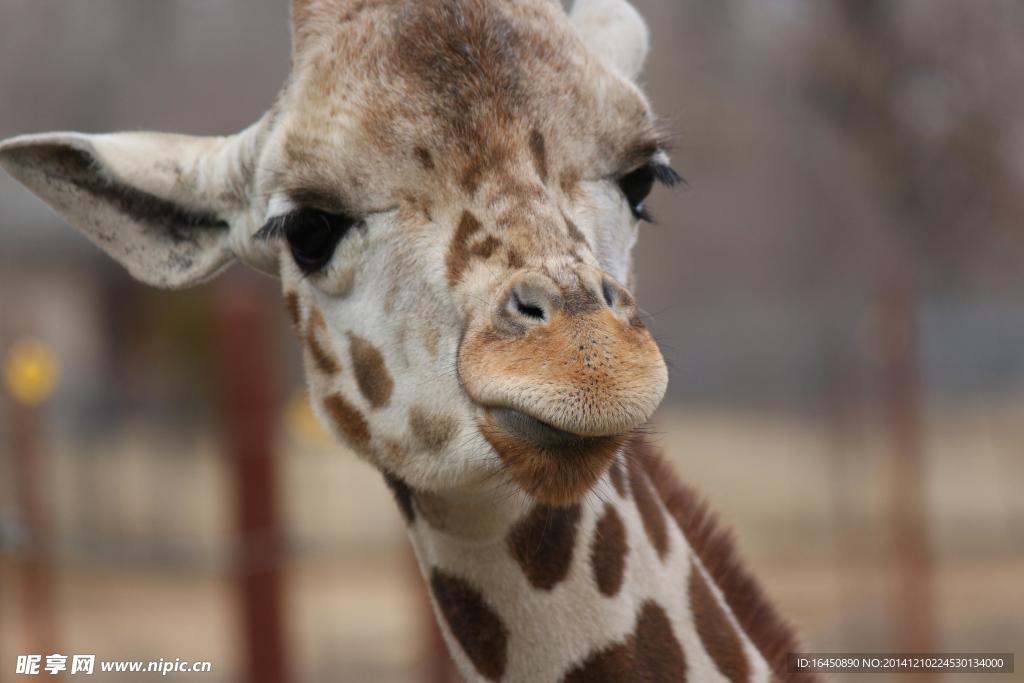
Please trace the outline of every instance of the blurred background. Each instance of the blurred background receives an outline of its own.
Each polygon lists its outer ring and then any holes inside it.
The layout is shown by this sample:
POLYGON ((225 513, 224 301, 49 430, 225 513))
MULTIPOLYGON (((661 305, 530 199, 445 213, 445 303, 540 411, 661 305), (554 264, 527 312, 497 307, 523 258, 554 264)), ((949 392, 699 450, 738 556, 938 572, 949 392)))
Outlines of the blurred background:
MULTIPOLYGON (((635 0, 652 27, 654 50, 642 80, 674 141, 673 164, 689 181, 685 191, 657 191, 652 203, 658 224, 645 227, 637 251, 639 299, 672 367, 670 392, 654 423, 655 436, 685 479, 701 487, 736 533, 748 564, 815 651, 1015 651, 1024 643, 1024 97, 1024 4, 1010 0, 635 0)), ((215 670, 203 680, 271 680, 275 671, 302 681, 438 681, 438 647, 399 516, 377 474, 319 432, 304 401, 298 354, 273 280, 235 270, 219 281, 187 292, 161 292, 141 287, 4 174, 0 178, 0 340, 6 379, 0 397, 0 679, 10 676, 18 653, 95 653, 100 659, 211 660, 215 670)), ((148 129, 223 135, 247 126, 271 103, 288 70, 288 9, 285 0, 0 0, 0 137, 36 131, 148 129)))

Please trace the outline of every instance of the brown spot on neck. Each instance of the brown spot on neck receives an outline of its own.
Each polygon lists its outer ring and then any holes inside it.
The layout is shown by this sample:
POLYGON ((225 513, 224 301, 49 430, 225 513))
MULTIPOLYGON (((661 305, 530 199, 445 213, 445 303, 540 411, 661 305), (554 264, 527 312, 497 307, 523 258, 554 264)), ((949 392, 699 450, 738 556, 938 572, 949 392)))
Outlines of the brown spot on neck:
POLYGON ((688 593, 693 617, 697 631, 704 646, 715 664, 725 677, 734 683, 748 681, 749 667, 739 636, 705 580, 696 563, 691 563, 688 593))
POLYGON ((317 339, 315 331, 310 330, 306 339, 309 352, 315 368, 321 373, 329 376, 333 376, 341 370, 340 365, 333 355, 323 347, 317 339))
POLYGON ((320 310, 314 308, 310 314, 305 337, 307 347, 315 368, 321 373, 331 377, 340 371, 341 367, 335 356, 321 344, 317 336, 318 332, 326 329, 326 324, 320 310))
POLYGON ((629 468, 630 480, 630 486, 648 538, 656 550, 660 558, 664 559, 668 551, 669 537, 664 513, 660 502, 655 496, 646 474, 635 460, 631 460, 629 468))
POLYGON ((636 665, 646 675, 640 676, 638 680, 682 682, 686 680, 686 661, 681 645, 673 632, 670 620, 662 607, 652 601, 647 601, 641 608, 637 623, 636 636, 636 665))
POLYGON ((454 419, 447 415, 427 410, 415 405, 410 411, 409 418, 409 426, 417 446, 426 451, 433 453, 440 453, 448 444, 457 430, 457 425, 454 419))
POLYGON ((416 507, 422 518, 435 530, 446 532, 451 530, 449 506, 442 496, 430 491, 421 491, 417 493, 416 507))
POLYGON ((307 326, 310 331, 324 329, 326 329, 326 323, 322 313, 318 308, 313 308, 310 313, 307 326))
POLYGON ((530 136, 529 145, 533 161, 534 167, 543 184, 547 185, 548 175, 548 164, 545 140, 543 135, 536 129, 531 132, 530 136))
POLYGON ((383 475, 386 484, 390 488, 401 513, 407 525, 413 524, 416 515, 413 500, 413 493, 409 486, 400 478, 385 471, 383 475))
POLYGON ((373 408, 380 408, 386 406, 389 402, 393 389, 394 383, 387 369, 382 355, 374 345, 365 339, 349 332, 350 350, 354 373, 361 393, 373 408))
POLYGON ((339 394, 335 393, 327 396, 323 401, 324 408, 336 426, 353 448, 360 451, 365 449, 369 442, 370 435, 368 426, 361 413, 339 394))
POLYGON ((591 550, 591 563, 595 582, 602 594, 611 597, 617 594, 621 587, 624 575, 628 548, 625 527, 619 515, 611 504, 606 504, 602 516, 595 527, 591 550))
POLYGON ((579 506, 563 507, 543 505, 536 505, 527 516, 513 527, 508 538, 509 551, 534 587, 549 591, 567 576, 572 561, 580 512, 579 506))
POLYGON ((435 568, 431 572, 430 587, 438 608, 455 640, 469 659, 479 675, 488 680, 497 681, 502 677, 505 671, 507 659, 508 631, 502 620, 477 589, 464 580, 435 568))
POLYGON ((683 650, 672 629, 671 623, 663 608, 652 600, 642 604, 638 613, 635 630, 622 642, 605 647, 592 653, 581 663, 568 672, 563 679, 563 683, 586 683, 620 681, 642 681, 646 683, 686 683, 687 664, 683 650))
POLYGON ((776 679, 790 683, 812 683, 821 679, 813 674, 789 672, 787 660, 788 653, 800 651, 802 646, 791 627, 782 619, 757 582, 746 570, 738 556, 731 532, 720 525, 717 518, 701 495, 691 486, 680 483, 673 470, 641 436, 634 436, 627 445, 628 459, 649 474, 669 515, 676 523, 714 582, 719 588, 743 632, 761 652, 774 672, 776 679))

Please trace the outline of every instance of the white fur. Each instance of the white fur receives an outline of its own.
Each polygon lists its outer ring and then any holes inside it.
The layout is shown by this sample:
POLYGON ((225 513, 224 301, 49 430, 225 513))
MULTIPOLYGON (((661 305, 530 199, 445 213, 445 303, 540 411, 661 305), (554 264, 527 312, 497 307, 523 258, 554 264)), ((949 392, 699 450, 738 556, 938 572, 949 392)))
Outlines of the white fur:
MULTIPOLYGON (((503 681, 555 682, 596 650, 619 643, 635 630, 638 607, 651 598, 665 609, 687 661, 687 680, 713 683, 726 682, 700 639, 687 596, 688 577, 694 566, 703 571, 716 601, 736 628, 750 669, 750 681, 757 683, 770 681, 771 671, 765 659, 739 627, 729 607, 677 525, 666 517, 666 529, 670 537, 668 554, 662 560, 650 542, 634 498, 619 496, 606 475, 582 502, 576 543, 567 578, 548 591, 533 588, 511 554, 505 541, 508 528, 530 508, 521 498, 504 499, 488 508, 492 516, 504 517, 502 522, 491 520, 488 534, 478 534, 479 505, 461 506, 449 504, 446 530, 441 532, 420 516, 409 529, 418 560, 427 571, 433 566, 466 580, 478 589, 508 628, 508 659, 503 681), (625 527, 628 549, 622 588, 612 599, 600 594, 593 578, 589 545, 606 502, 615 506, 625 527)), ((442 615, 438 620, 464 680, 484 681, 450 632, 442 615)))
MULTIPOLYGON (((214 276, 231 261, 237 248, 247 249, 254 222, 249 190, 261 128, 260 124, 231 137, 201 137, 155 133, 123 133, 92 135, 70 132, 20 136, 0 143, 0 165, 98 246, 126 267, 135 278, 152 285, 173 288, 189 286, 214 276), (166 200, 186 210, 214 214, 231 228, 188 231, 186 226, 176 226, 192 238, 176 241, 167 229, 138 223, 110 199, 86 190, 65 172, 58 160, 60 150, 80 152, 93 158, 93 166, 85 171, 85 179, 99 187, 112 188, 120 186, 166 200)), ((270 265, 254 253, 248 260, 259 268, 270 265)))
POLYGON ((576 0, 570 14, 571 21, 587 46, 609 66, 629 80, 635 80, 643 67, 650 45, 648 27, 639 12, 626 0, 576 0))

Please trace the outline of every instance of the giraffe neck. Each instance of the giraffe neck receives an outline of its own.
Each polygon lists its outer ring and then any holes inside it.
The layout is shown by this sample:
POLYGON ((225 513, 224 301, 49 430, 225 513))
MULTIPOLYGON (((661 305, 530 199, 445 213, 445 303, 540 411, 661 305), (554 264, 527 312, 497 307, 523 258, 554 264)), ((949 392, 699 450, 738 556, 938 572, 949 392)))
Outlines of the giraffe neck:
POLYGON ((785 678, 784 656, 796 647, 790 634, 780 626, 764 631, 764 624, 774 625, 774 612, 731 557, 731 548, 713 525, 711 515, 689 490, 665 479, 670 470, 643 442, 634 438, 599 484, 574 507, 539 506, 506 491, 458 491, 442 495, 416 492, 390 481, 409 524, 409 533, 449 649, 466 680, 541 681, 637 680, 642 681, 714 680, 756 681, 785 678), (762 633, 748 633, 749 625, 762 623, 762 633))

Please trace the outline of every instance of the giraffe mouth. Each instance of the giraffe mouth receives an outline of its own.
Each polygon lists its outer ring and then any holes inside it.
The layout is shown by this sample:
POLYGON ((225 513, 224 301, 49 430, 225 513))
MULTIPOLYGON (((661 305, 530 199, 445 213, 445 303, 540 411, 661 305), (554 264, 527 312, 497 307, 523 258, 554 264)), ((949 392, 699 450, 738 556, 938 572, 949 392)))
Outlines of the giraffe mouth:
POLYGON ((584 436, 560 429, 525 413, 509 408, 489 408, 479 430, 498 454, 512 480, 526 492, 542 503, 557 505, 573 504, 590 490, 607 468, 628 435, 584 436))
POLYGON ((600 440, 609 437, 589 437, 573 433, 556 427, 548 423, 520 411, 508 408, 499 408, 489 410, 489 415, 498 426, 511 434, 545 449, 557 450, 562 449, 576 449, 590 441, 600 440))

